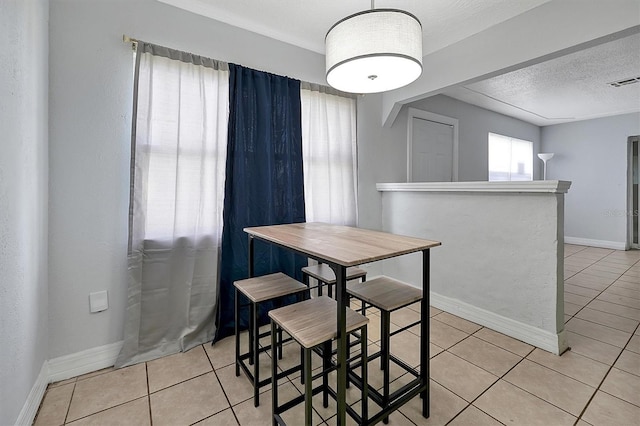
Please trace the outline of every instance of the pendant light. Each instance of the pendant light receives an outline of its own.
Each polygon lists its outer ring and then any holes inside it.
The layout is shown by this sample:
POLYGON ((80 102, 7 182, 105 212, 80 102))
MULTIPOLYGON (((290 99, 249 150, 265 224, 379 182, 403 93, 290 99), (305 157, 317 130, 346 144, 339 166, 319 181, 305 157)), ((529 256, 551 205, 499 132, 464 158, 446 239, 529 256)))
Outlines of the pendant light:
POLYGON ((420 22, 413 14, 397 9, 376 9, 372 0, 371 9, 351 15, 339 21, 330 28, 325 38, 326 58, 326 76, 328 84, 339 90, 354 93, 372 93, 392 90, 406 85, 417 79, 422 74, 422 27, 420 22))

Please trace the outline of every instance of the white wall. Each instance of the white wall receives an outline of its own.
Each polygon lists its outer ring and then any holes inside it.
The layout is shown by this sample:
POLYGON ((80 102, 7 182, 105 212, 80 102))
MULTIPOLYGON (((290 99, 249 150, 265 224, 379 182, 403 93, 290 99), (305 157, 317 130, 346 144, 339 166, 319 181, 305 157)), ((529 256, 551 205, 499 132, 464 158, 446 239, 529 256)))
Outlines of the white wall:
POLYGON ((542 129, 542 150, 555 153, 554 159, 549 160, 547 174, 549 179, 559 179, 573 181, 572 186, 566 197, 565 236, 598 242, 611 243, 624 246, 627 238, 627 218, 625 214, 627 207, 627 140, 629 136, 640 134, 640 114, 635 113, 544 127, 542 129))
MULTIPOLYGON (((536 182, 514 183, 519 189, 513 192, 494 192, 498 183, 491 182, 482 186, 451 183, 434 183, 423 188, 402 190, 397 187, 382 193, 383 231, 440 241, 442 245, 431 250, 431 304, 439 308, 557 354, 567 348, 562 331, 564 327, 563 302, 563 246, 561 242, 563 214, 563 193, 554 193, 557 183, 549 183, 544 190, 538 189, 536 182)), ((383 262, 383 274, 417 286, 422 287, 422 261, 420 253, 388 259, 383 262)))
POLYGON ((50 9, 50 194, 50 251, 49 357, 54 358, 122 340, 126 297, 126 270, 132 83, 132 46, 121 41, 124 34, 143 40, 202 55, 312 82, 324 83, 324 56, 242 30, 151 0, 53 0, 50 9), (108 289, 110 309, 98 314, 89 314, 88 293, 108 289))
POLYGON ((14 424, 47 358, 47 192, 47 110, 48 0, 2 0, 0 4, 0 242, 0 425, 14 424))

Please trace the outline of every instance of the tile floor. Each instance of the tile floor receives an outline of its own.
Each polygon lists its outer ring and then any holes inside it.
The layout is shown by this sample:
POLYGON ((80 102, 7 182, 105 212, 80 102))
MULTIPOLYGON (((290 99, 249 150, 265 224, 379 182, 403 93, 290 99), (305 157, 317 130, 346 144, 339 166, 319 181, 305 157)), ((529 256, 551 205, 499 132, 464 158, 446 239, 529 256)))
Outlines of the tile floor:
MULTIPOLYGON (((412 400, 389 419, 392 425, 621 425, 640 425, 640 251, 626 252, 565 245, 565 321, 571 350, 559 357, 435 308, 431 308, 431 416, 428 421, 421 417, 418 399, 412 400)), ((270 425, 270 389, 263 389, 260 408, 253 407, 251 386, 245 377, 235 378, 233 337, 213 345, 205 344, 186 352, 119 370, 107 369, 49 385, 36 419, 35 425, 190 425, 270 425)), ((411 364, 418 364, 418 332, 415 327, 391 340, 394 352, 411 364)), ((313 424, 335 425, 335 404, 324 410, 318 400, 313 424)), ((393 324, 400 327, 418 318, 418 311, 406 308, 392 315, 393 324)), ((279 388, 281 397, 299 395, 301 387, 297 379, 281 381, 279 388)), ((377 314, 372 311, 369 329, 372 350, 380 335, 377 314)), ((283 367, 297 361, 298 351, 293 343, 286 346, 283 367)), ((290 425, 303 423, 302 406, 284 416, 290 425)), ((370 384, 381 385, 378 368, 371 368, 370 384)), ((393 384, 398 387, 409 377, 392 368, 398 378, 393 384)), ((348 391, 349 403, 359 404, 357 390, 348 391)), ((268 372, 269 359, 264 353, 263 367, 268 372)))

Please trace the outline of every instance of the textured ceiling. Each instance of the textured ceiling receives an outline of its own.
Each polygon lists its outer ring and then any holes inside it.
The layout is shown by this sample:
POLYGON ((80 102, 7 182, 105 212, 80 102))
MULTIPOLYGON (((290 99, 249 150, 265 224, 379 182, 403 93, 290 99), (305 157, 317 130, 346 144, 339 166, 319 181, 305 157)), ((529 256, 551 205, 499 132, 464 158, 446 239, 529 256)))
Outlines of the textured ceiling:
POLYGON ((640 111, 640 82, 615 88, 607 84, 612 82, 640 76, 640 33, 574 53, 462 87, 447 90, 444 94, 463 101, 525 120, 538 125, 547 125, 640 111))
MULTIPOLYGON (((320 53, 324 53, 324 38, 329 28, 337 21, 351 14, 371 8, 371 0, 159 0, 159 1, 282 41, 320 53)), ((425 55, 454 43, 527 11, 551 0, 376 0, 375 8, 393 8, 405 10, 417 16, 423 25, 423 51, 425 55)))

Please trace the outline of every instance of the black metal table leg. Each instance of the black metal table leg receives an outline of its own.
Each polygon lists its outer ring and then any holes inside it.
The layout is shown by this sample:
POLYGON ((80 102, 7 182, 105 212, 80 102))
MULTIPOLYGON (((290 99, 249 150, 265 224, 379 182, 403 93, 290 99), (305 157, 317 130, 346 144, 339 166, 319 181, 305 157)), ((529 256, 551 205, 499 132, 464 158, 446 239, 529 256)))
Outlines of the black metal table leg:
POLYGON ((330 265, 335 272, 336 280, 336 297, 338 306, 337 313, 337 322, 338 328, 337 343, 337 361, 338 365, 337 378, 337 424, 340 426, 346 425, 346 398, 347 376, 347 359, 348 337, 346 331, 346 311, 348 295, 346 285, 346 267, 339 265, 330 265))
POLYGON ((234 321, 235 325, 234 329, 235 337, 235 372, 236 376, 240 376, 240 342, 239 319, 240 315, 239 314, 240 306, 239 297, 239 293, 236 287, 235 292, 235 300, 234 321))
POLYGON ((423 417, 428 418, 430 415, 429 399, 430 401, 430 372, 429 368, 430 352, 429 342, 430 338, 430 322, 429 318, 430 300, 430 250, 426 248, 423 252, 423 297, 421 301, 421 322, 420 367, 420 377, 423 384, 427 384, 425 390, 421 393, 422 401, 422 407, 423 417))

